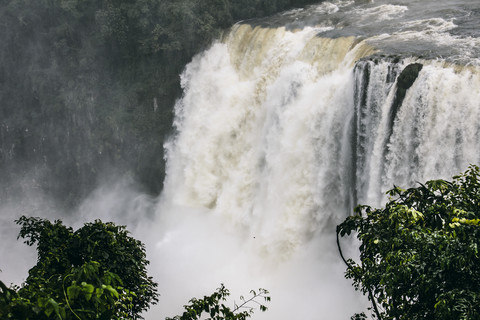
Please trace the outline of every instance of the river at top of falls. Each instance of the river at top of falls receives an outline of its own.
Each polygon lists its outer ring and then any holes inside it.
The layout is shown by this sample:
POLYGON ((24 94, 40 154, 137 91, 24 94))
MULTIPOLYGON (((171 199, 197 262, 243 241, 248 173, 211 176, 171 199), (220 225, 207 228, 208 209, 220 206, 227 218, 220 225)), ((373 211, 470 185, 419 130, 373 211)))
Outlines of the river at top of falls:
POLYGON ((325 1, 319 4, 286 12, 267 19, 256 21, 251 21, 252 25, 267 27, 284 27, 289 30, 298 30, 307 27, 323 28, 319 31, 318 36, 331 38, 355 36, 363 38, 386 54, 403 55, 410 55, 431 59, 440 58, 467 64, 479 65, 480 51, 480 30, 479 26, 480 12, 480 2, 473 0, 439 0, 426 0, 422 1, 414 0, 393 1, 383 0, 365 0, 347 1, 325 1))

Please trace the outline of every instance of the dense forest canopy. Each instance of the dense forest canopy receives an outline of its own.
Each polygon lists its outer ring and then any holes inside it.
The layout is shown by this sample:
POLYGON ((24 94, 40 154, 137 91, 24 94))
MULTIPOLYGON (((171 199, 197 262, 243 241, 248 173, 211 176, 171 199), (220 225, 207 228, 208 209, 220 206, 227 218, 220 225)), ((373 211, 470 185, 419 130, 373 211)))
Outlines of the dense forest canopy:
POLYGON ((36 188, 55 198, 60 198, 66 206, 73 206, 98 183, 99 177, 113 168, 125 174, 130 173, 149 193, 156 194, 162 189, 164 172, 163 143, 171 128, 173 103, 180 94, 179 75, 185 64, 235 21, 268 15, 281 10, 314 2, 306 0, 128 0, 3 0, 0 9, 0 38, 2 46, 0 54, 0 173, 2 180, 0 198, 6 199, 26 188, 36 188))

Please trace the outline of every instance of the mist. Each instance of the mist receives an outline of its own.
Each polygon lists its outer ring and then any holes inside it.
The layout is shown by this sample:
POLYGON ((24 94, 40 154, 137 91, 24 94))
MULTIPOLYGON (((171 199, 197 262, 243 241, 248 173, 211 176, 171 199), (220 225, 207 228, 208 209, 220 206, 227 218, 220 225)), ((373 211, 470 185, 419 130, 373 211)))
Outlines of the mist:
MULTIPOLYGON (((210 294, 223 283, 232 293, 227 305, 233 306, 234 301, 238 302, 241 295, 248 296, 250 290, 264 288, 270 291, 272 302, 267 305, 269 309, 265 314, 256 310, 255 319, 271 319, 299 317, 310 318, 313 313, 329 319, 346 319, 355 312, 360 312, 367 302, 352 289, 350 283, 343 278, 344 265, 339 259, 333 232, 328 232, 313 239, 302 248, 288 255, 265 254, 257 240, 244 230, 236 228, 223 217, 208 209, 174 205, 167 199, 160 197, 155 199, 140 192, 132 180, 124 179, 115 183, 108 183, 95 190, 72 212, 63 212, 43 195, 30 193, 23 198, 4 205, 0 208, 2 215, 0 239, 1 270, 0 277, 5 283, 20 285, 28 275, 28 270, 36 264, 36 250, 16 238, 20 228, 13 221, 23 215, 62 220, 67 225, 77 229, 87 222, 99 219, 127 226, 133 237, 142 241, 146 246, 147 258, 150 262, 149 273, 159 285, 160 300, 144 316, 147 320, 160 319, 182 313, 184 304, 193 297, 202 297, 210 294)), ((356 255, 352 248, 348 254, 356 255)), ((345 250, 350 247, 347 240, 345 250)))

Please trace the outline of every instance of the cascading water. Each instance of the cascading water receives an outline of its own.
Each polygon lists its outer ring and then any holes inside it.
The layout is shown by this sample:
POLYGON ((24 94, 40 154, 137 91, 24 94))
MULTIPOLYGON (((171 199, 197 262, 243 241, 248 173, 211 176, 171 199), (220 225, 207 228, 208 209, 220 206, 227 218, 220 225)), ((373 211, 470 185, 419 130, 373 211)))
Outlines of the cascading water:
POLYGON ((218 43, 190 64, 182 76, 185 94, 177 106, 177 127, 179 134, 170 148, 169 173, 174 181, 171 185, 167 184, 167 190, 174 190, 173 198, 186 205, 205 207, 227 217, 240 226, 247 227, 260 238, 269 243, 263 248, 282 255, 303 241, 327 222, 327 218, 346 208, 342 204, 347 194, 344 167, 348 165, 343 144, 347 143, 345 120, 353 103, 353 83, 350 68, 357 54, 374 51, 355 43, 355 38, 323 39, 315 37, 318 30, 309 28, 295 34, 281 29, 251 29, 247 24, 235 28, 224 43, 218 43))
MULTIPOLYGON (((343 267, 338 260, 333 235, 335 227, 359 203, 379 206, 385 201, 384 192, 394 185, 407 186, 432 178, 448 178, 480 160, 480 83, 478 30, 472 29, 472 21, 479 21, 480 5, 466 1, 456 6, 441 1, 427 10, 425 1, 404 1, 401 6, 382 2, 335 1, 289 12, 266 20, 239 23, 208 50, 194 58, 182 75, 183 96, 176 105, 175 135, 166 146, 168 150, 168 174, 160 212, 166 232, 156 249, 160 256, 173 255, 172 272, 163 274, 170 287, 178 286, 194 294, 203 294, 222 280, 234 288, 248 289, 244 285, 266 287, 272 290, 273 302, 270 311, 260 317, 268 319, 348 319, 350 315, 361 310, 364 303, 342 279, 343 267), (190 266, 175 268, 178 263, 190 266)), ((170 293, 167 288, 159 308, 168 313, 170 293)))
MULTIPOLYGON (((126 216, 112 219, 128 226, 135 236, 146 243, 151 274, 159 284, 160 302, 144 316, 150 320, 178 314, 191 297, 209 294, 223 282, 232 291, 232 299, 259 287, 270 289, 272 301, 267 312, 253 315, 259 319, 349 319, 353 313, 365 311, 366 300, 355 293, 349 282, 342 277, 345 268, 338 255, 334 237, 335 225, 345 218, 357 203, 382 206, 385 191, 395 185, 406 187, 434 178, 450 178, 480 160, 480 2, 468 0, 408 0, 392 3, 386 0, 356 1, 338 0, 287 12, 267 19, 239 23, 208 49, 194 58, 181 76, 184 93, 175 106, 175 135, 166 143, 168 167, 164 191, 157 203, 137 192, 133 193, 124 187, 99 189, 78 211, 76 224, 97 218, 109 221, 116 212, 125 212, 126 216), (153 212, 154 219, 137 219, 153 212)), ((353 245, 346 254, 355 257, 353 245)), ((2 243, 2 252, 8 252, 7 245, 2 243)))

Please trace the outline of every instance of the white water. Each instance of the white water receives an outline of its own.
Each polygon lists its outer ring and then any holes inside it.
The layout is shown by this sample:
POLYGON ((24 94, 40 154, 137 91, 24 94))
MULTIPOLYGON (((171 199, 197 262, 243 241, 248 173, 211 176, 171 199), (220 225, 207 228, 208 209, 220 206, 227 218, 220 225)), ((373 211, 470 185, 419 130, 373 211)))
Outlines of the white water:
MULTIPOLYGON (((479 121, 480 117, 480 78, 477 69, 448 67, 441 63, 424 62, 425 64, 414 84, 408 91, 401 108, 395 119, 392 135, 384 146, 387 127, 387 114, 389 110, 393 91, 382 91, 390 94, 372 112, 378 120, 378 127, 374 127, 369 139, 375 138, 370 147, 372 151, 370 158, 370 173, 361 173, 369 186, 367 193, 359 197, 360 202, 379 206, 382 199, 378 196, 394 184, 401 186, 412 186, 416 183, 438 178, 450 178, 454 175, 465 170, 468 164, 478 164, 480 159, 479 121)), ((373 67, 373 73, 387 73, 387 64, 382 64, 373 67)), ((369 88, 369 93, 382 92, 381 88, 369 88)))
POLYGON ((314 36, 325 29, 306 28, 296 32, 238 25, 223 40, 195 58, 182 75, 184 96, 176 105, 176 135, 168 144, 168 175, 163 200, 158 213, 163 218, 154 254, 169 260, 159 262, 161 301, 148 318, 180 313, 179 306, 190 297, 209 293, 221 282, 225 282, 235 297, 257 286, 270 289, 273 300, 267 313, 257 316, 261 319, 348 319, 353 313, 362 311, 366 303, 343 278, 344 265, 340 262, 334 238, 335 225, 349 215, 354 201, 379 206, 385 201, 384 194, 394 184, 407 187, 428 179, 448 178, 466 169, 469 163, 479 163, 480 78, 476 69, 448 65, 444 63, 409 59, 398 62, 363 62, 363 67, 354 68, 355 61, 376 51, 365 42, 357 42, 354 37, 330 39, 314 36), (425 65, 408 93, 391 129, 388 116, 396 87, 395 78, 411 62, 420 62, 425 65), (368 86, 363 83, 366 64, 370 67, 368 86), (361 105, 358 98, 366 94, 366 103, 361 105))
POLYGON ((333 40, 316 38, 314 28, 295 33, 282 30, 252 30, 247 26, 238 26, 224 43, 218 43, 191 63, 181 77, 186 94, 176 107, 178 134, 168 147, 168 176, 164 198, 167 202, 158 213, 166 215, 167 232, 157 245, 158 256, 168 256, 174 264, 181 264, 180 268, 165 266, 165 273, 159 281, 161 287, 167 281, 165 288, 181 287, 178 298, 167 288, 158 307, 162 315, 178 313, 178 307, 190 297, 207 293, 224 281, 237 297, 253 288, 262 287, 271 290, 273 300, 269 311, 261 318, 272 319, 301 317, 307 319, 319 314, 334 318, 348 317, 360 309, 361 302, 342 275, 344 269, 337 253, 333 233, 335 223, 346 214, 340 195, 328 201, 328 194, 345 194, 341 175, 342 147, 345 119, 353 98, 352 62, 357 52, 373 52, 361 44, 354 48, 354 38, 333 40), (351 302, 339 312, 345 298, 351 302))
MULTIPOLYGON (((239 24, 219 42, 193 60, 182 75, 184 96, 176 105, 176 134, 166 146, 168 150, 167 180, 164 192, 156 202, 124 186, 108 186, 96 191, 79 209, 74 219, 77 227, 83 222, 99 218, 126 224, 135 236, 146 243, 151 273, 159 284, 160 302, 145 317, 150 320, 181 313, 182 307, 191 297, 209 294, 223 282, 232 292, 232 299, 247 294, 249 290, 263 287, 271 291, 272 301, 266 314, 255 313, 254 319, 349 319, 353 313, 365 310, 366 301, 355 293, 349 282, 343 279, 344 267, 339 258, 334 237, 335 225, 344 219, 356 202, 378 206, 385 201, 384 192, 395 184, 404 187, 433 178, 448 178, 464 170, 470 162, 478 165, 480 158, 480 78, 478 70, 478 38, 453 35, 447 32, 456 28, 456 21, 431 14, 402 20, 416 11, 409 5, 370 4, 354 9, 354 1, 333 1, 313 7, 311 11, 324 15, 352 16, 348 22, 324 19, 317 25, 292 32, 282 28, 263 29, 239 24), (413 46, 416 52, 453 52, 448 62, 471 60, 471 67, 448 64, 439 56, 437 61, 406 58, 396 64, 385 58, 377 62, 357 60, 378 51, 373 46, 406 52, 413 46), (396 88, 395 80, 406 65, 418 61, 425 66, 410 88, 391 128, 389 115, 396 88), (358 27, 362 30, 363 42, 353 36, 330 38, 315 35, 358 27), (373 24, 379 29, 370 35, 373 24), (383 28, 375 24, 385 21, 383 28), (144 217, 155 210, 153 217, 144 217), (398 25, 398 30, 388 29, 398 25)), ((2 256, 17 263, 1 267, 8 279, 14 282, 27 276, 12 277, 16 270, 26 270, 34 264, 32 251, 21 253, 23 260, 14 258, 17 248, 2 243, 2 256)), ((2 237, 15 234, 10 225, 2 230, 2 237)), ((356 255, 347 240, 345 244, 348 256, 356 255)), ((284 14, 295 16, 308 10, 299 10, 284 14)), ((14 213, 1 216, 8 221, 12 221, 14 213)), ((2 207, 2 212, 14 212, 19 210, 2 207)))

